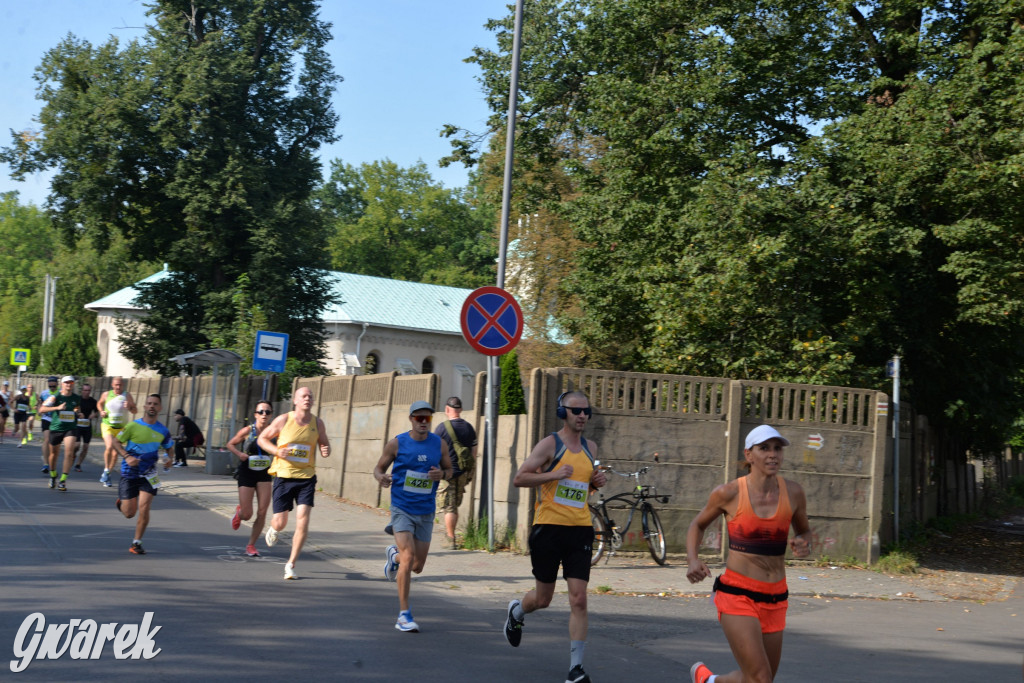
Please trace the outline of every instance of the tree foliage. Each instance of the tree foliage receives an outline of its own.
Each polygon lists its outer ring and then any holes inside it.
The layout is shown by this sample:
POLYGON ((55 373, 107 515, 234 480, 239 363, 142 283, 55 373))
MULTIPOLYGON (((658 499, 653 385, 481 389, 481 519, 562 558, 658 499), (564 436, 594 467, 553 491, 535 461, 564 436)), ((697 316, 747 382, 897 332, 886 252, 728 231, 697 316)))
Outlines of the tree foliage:
MULTIPOLYGON (((542 210, 567 222, 581 246, 559 294, 574 302, 557 306, 560 322, 589 355, 602 355, 620 368, 884 388, 883 362, 895 352, 904 356, 904 385, 916 407, 978 446, 995 444, 1022 409, 1021 307, 1024 303, 1021 194, 1024 106, 1024 18, 1018 6, 1004 3, 794 3, 775 0, 731 0, 713 5, 685 0, 533 0, 526 4, 517 141, 516 203, 520 215, 542 210)), ((492 131, 504 128, 512 16, 492 22, 500 50, 474 52, 493 111, 492 131)), ((455 157, 476 161, 465 138, 456 146, 455 157)), ((498 135, 484 159, 503 150, 498 135)))
POLYGON ((335 159, 331 164, 331 175, 317 193, 317 206, 329 218, 331 266, 338 271, 442 285, 473 288, 494 282, 494 261, 497 252, 494 237, 494 214, 486 204, 475 203, 463 192, 447 189, 435 182, 423 162, 409 168, 401 168, 389 160, 361 164, 358 168, 335 159))
POLYGON ((124 238, 115 235, 102 254, 87 236, 69 245, 54 227, 45 212, 31 205, 20 205, 16 192, 0 195, 0 240, 6 247, 0 251, 0 351, 6 359, 12 347, 32 349, 30 370, 66 374, 95 374, 95 367, 97 319, 95 313, 84 309, 84 305, 121 288, 152 272, 152 264, 131 261, 124 238), (55 337, 47 347, 41 346, 41 336, 45 277, 47 273, 57 279, 54 316, 55 337), (66 367, 50 356, 52 348, 67 350, 69 359, 77 345, 80 349, 79 357, 66 367), (83 347, 84 339, 92 340, 83 347))
POLYGON ((499 358, 500 377, 501 381, 499 401, 499 414, 506 415, 513 415, 526 414, 527 410, 517 352, 513 350, 499 358))
POLYGON ((102 376, 103 372, 96 340, 96 327, 94 319, 92 325, 83 325, 75 321, 66 324, 52 340, 42 346, 41 355, 43 361, 38 371, 42 373, 67 374, 78 376, 102 376))
POLYGON ((309 200, 320 173, 315 153, 321 144, 334 140, 336 119, 329 102, 336 83, 325 49, 330 27, 317 18, 317 3, 310 0, 225 0, 197 3, 157 0, 148 11, 153 23, 144 39, 121 46, 115 38, 98 47, 70 36, 46 54, 36 73, 42 105, 40 135, 15 134, 2 155, 17 176, 47 167, 56 169, 47 208, 69 244, 86 235, 103 251, 115 234, 125 236, 132 259, 164 261, 183 278, 179 285, 153 288, 141 297, 154 313, 136 324, 125 349, 141 368, 159 368, 174 353, 202 348, 231 335, 237 309, 231 305, 240 276, 248 272, 271 329, 291 334, 289 353, 301 360, 315 362, 322 356, 324 333, 319 317, 332 289, 318 268, 326 267, 324 227, 309 200), (159 336, 181 312, 178 300, 161 298, 189 292, 189 335, 159 336))
POLYGON ((15 192, 0 194, 0 253, 0 352, 3 360, 10 358, 10 348, 28 348, 33 350, 30 371, 39 363, 39 346, 41 339, 44 277, 47 271, 46 265, 56 252, 57 244, 52 238, 49 221, 42 211, 33 206, 21 205, 15 192))

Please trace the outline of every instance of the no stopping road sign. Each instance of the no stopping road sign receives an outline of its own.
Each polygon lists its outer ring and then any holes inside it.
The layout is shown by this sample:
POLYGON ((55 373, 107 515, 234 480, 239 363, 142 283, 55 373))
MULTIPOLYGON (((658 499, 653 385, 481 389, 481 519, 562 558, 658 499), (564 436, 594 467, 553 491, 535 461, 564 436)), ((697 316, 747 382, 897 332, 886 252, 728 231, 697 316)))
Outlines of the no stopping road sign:
POLYGON ((463 305, 460 318, 461 329, 466 340, 474 349, 485 355, 498 356, 509 352, 516 346, 523 333, 523 316, 520 306, 512 295, 503 289, 493 286, 487 286, 473 291, 466 299, 463 305))

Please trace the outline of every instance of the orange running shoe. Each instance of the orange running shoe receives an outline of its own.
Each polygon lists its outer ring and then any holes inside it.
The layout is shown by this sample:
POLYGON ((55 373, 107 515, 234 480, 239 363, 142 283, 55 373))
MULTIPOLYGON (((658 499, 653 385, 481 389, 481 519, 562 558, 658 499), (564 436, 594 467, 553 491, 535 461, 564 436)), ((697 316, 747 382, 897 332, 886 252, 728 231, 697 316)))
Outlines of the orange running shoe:
POLYGON ((702 662, 697 662, 691 667, 690 671, 691 683, 706 683, 711 676, 713 675, 709 668, 702 662))

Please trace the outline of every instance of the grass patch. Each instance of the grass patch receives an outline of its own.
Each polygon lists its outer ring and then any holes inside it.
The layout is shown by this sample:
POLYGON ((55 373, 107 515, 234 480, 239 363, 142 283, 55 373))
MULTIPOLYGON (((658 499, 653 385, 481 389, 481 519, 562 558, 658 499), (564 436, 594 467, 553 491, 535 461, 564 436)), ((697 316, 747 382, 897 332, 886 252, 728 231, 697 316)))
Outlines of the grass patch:
POLYGON ((602 594, 611 593, 613 590, 611 586, 603 585, 595 587, 596 592, 602 594))
POLYGON ((917 554, 913 551, 906 548, 897 546, 882 555, 873 567, 877 571, 882 573, 897 574, 911 574, 916 572, 919 566, 917 554))
MULTIPOLYGON (((463 536, 461 542, 461 547, 470 550, 488 550, 488 521, 485 516, 473 524, 467 524, 463 531, 463 536)), ((517 548, 515 530, 503 524, 496 524, 494 530, 494 550, 513 550, 517 548)))
POLYGON ((815 560, 815 565, 820 566, 838 567, 845 568, 865 568, 864 563, 851 556, 841 559, 831 557, 827 555, 822 555, 815 560))

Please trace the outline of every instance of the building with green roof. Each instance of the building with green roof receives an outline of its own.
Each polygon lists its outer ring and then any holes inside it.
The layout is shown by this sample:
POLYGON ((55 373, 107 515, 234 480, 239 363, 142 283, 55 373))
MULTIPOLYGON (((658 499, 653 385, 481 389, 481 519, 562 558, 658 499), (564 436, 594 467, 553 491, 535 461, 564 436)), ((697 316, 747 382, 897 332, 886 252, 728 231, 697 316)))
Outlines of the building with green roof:
MULTIPOLYGON (((467 401, 472 399, 472 376, 486 369, 486 357, 475 351, 461 335, 460 318, 463 302, 473 290, 331 271, 326 274, 334 280, 334 292, 342 303, 330 306, 324 311, 323 320, 327 332, 325 366, 335 374, 369 374, 394 370, 402 374, 436 373, 439 377, 441 396, 459 396, 467 401)), ((120 353, 118 330, 114 323, 118 317, 137 318, 145 315, 145 309, 133 303, 138 293, 136 286, 129 286, 84 306, 98 315, 98 344, 101 362, 106 375, 138 376, 147 374, 138 370, 120 353)), ((135 285, 156 282, 174 275, 165 269, 141 281, 135 285)))

